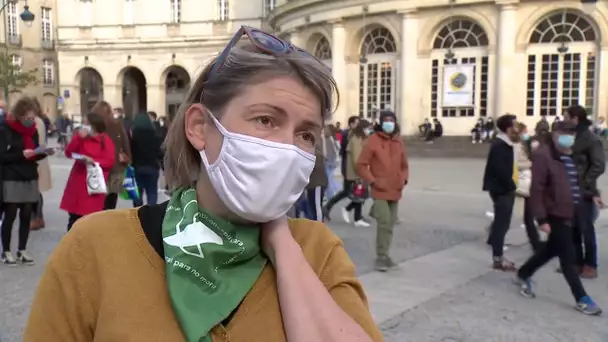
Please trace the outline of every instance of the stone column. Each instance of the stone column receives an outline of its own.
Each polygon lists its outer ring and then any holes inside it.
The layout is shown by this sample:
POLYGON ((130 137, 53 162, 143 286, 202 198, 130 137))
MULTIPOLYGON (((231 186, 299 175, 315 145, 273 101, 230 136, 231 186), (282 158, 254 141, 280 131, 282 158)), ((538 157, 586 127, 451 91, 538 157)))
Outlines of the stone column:
POLYGON ((332 53, 332 74, 336 82, 341 98, 333 116, 333 121, 345 124, 348 119, 348 114, 346 111, 347 92, 346 85, 346 62, 345 57, 346 41, 346 37, 344 25, 342 22, 334 22, 332 28, 332 45, 331 49, 332 53))
POLYGON ((418 55, 419 21, 417 13, 413 10, 401 12, 402 16, 401 39, 401 54, 398 79, 397 84, 397 114, 403 134, 409 135, 413 134, 417 131, 417 127, 428 113, 422 113, 422 96, 423 92, 422 81, 421 64, 418 55))
POLYGON ((517 28, 517 8, 516 1, 505 1, 500 5, 496 56, 495 67, 494 108, 493 116, 499 116, 505 113, 517 113, 517 102, 509 100, 512 95, 514 81, 517 81, 517 75, 513 72, 521 68, 516 68, 517 56, 515 51, 517 28))
POLYGON ((114 84, 104 84, 103 89, 103 100, 107 102, 114 108, 121 107, 123 106, 122 99, 122 93, 119 86, 114 84))
POLYGON ((597 90, 594 95, 595 97, 594 101, 595 112, 594 114, 598 117, 606 117, 608 110, 608 101, 605 96, 608 96, 608 90, 605 86, 608 82, 608 73, 605 68, 608 68, 608 49, 604 48, 598 48, 596 55, 596 63, 598 63, 596 70, 595 81, 597 90))

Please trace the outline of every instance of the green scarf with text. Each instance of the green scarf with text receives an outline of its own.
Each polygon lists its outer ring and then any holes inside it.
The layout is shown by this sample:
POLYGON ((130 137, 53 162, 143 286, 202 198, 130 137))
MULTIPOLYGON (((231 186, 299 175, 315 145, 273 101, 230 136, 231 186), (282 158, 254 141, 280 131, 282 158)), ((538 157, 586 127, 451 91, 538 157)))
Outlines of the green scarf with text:
POLYGON ((166 268, 166 278, 172 305, 187 342, 212 342, 210 330, 229 316, 237 307, 256 282, 266 264, 267 260, 260 247, 260 226, 238 226, 209 214, 199 207, 195 190, 190 188, 175 191, 168 205, 162 226, 162 230, 166 268))

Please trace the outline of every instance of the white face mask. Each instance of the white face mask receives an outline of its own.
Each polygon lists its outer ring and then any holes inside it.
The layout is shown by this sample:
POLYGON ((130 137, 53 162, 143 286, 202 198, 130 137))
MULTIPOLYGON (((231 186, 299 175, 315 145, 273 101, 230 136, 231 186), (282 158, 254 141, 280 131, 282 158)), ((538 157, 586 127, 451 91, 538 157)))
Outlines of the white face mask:
POLYGON ((249 221, 256 222, 267 222, 285 215, 298 199, 309 182, 309 178, 315 165, 315 156, 300 149, 293 145, 274 142, 241 134, 229 132, 209 113, 223 137, 223 142, 218 159, 211 165, 203 149, 200 154, 212 185, 223 203, 235 214, 249 221))

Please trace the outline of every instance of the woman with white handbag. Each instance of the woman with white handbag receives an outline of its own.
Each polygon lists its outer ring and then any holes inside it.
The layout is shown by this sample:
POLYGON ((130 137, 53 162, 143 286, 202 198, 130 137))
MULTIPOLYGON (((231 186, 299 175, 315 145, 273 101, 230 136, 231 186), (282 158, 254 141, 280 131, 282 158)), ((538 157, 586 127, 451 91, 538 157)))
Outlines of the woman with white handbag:
POLYGON ((105 133, 106 125, 103 117, 95 113, 89 113, 85 119, 85 124, 78 129, 64 151, 67 157, 75 160, 66 185, 60 207, 69 214, 67 229, 69 231, 74 223, 83 216, 103 210, 107 189, 107 184, 109 173, 115 162, 115 147, 109 136, 105 133))
POLYGON ((520 141, 514 145, 515 160, 518 172, 518 183, 517 181, 515 212, 523 214, 523 221, 530 244, 535 252, 540 247, 541 241, 531 209, 529 199, 532 174, 531 170, 532 164, 531 156, 532 152, 532 140, 528 133, 527 128, 524 123, 519 123, 520 141), (517 210, 523 207, 523 211, 517 210))

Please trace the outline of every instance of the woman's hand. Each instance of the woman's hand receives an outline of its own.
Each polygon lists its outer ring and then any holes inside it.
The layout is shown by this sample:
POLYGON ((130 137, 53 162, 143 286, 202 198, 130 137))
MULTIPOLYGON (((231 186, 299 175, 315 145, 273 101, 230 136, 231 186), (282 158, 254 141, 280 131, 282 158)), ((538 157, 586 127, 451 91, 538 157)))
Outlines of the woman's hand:
POLYGON ((23 153, 24 157, 28 159, 34 157, 36 153, 35 152, 34 150, 30 149, 26 149, 22 151, 24 152, 23 153))
POLYGON ((281 218, 262 224, 261 235, 262 248, 265 253, 274 266, 275 264, 275 255, 276 247, 280 245, 284 245, 291 240, 293 240, 293 237, 289 228, 288 219, 285 215, 281 218))

